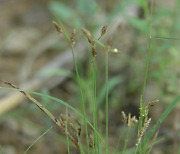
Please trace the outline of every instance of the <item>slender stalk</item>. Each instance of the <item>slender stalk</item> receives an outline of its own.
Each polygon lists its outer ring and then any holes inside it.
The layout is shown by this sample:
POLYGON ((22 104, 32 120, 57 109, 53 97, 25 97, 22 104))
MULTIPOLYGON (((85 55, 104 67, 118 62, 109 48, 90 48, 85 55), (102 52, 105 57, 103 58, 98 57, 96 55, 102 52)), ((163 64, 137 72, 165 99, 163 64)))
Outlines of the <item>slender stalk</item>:
POLYGON ((118 148, 120 145, 121 140, 121 136, 119 136, 116 148, 115 149, 115 153, 113 154, 118 154, 118 148))
POLYGON ((150 11, 149 22, 148 20, 149 24, 149 31, 148 46, 148 52, 146 65, 145 74, 144 80, 142 94, 142 98, 140 99, 142 99, 141 103, 145 102, 144 101, 144 96, 145 90, 147 83, 149 68, 150 63, 151 59, 152 52, 151 48, 152 38, 152 20, 153 6, 153 0, 151 0, 151 4, 150 11))
MULTIPOLYGON (((97 113, 97 102, 96 91, 96 87, 97 77, 96 68, 95 57, 92 57, 92 63, 93 79, 93 98, 94 96, 93 101, 93 116, 94 126, 97 131, 98 129, 98 125, 97 120, 98 120, 97 116, 98 118, 97 113)), ((99 154, 100 151, 99 146, 99 138, 94 131, 95 143, 95 148, 96 154, 99 154)))
POLYGON ((106 99, 105 97, 106 101, 106 107, 105 105, 106 114, 106 154, 110 153, 109 152, 108 149, 108 124, 109 126, 108 116, 109 112, 108 114, 109 110, 108 112, 109 105, 108 98, 109 100, 108 95, 108 63, 109 59, 108 55, 109 53, 109 49, 107 49, 107 52, 105 54, 105 76, 106 80, 105 78, 106 92, 106 99))
MULTIPOLYGON (((96 86, 95 88, 96 84, 96 79, 95 64, 95 59, 93 56, 92 60, 93 58, 92 62, 92 66, 93 76, 93 89, 92 87, 93 91, 93 124, 95 129, 97 130, 97 124, 96 126, 97 123, 97 119, 96 121, 97 116, 96 111, 96 91, 95 93, 96 86)), ((94 133, 95 147, 95 153, 97 153, 97 136, 95 135, 95 131, 94 133)))
MULTIPOLYGON (((148 19, 149 31, 148 46, 148 51, 146 65, 144 80, 143 86, 142 93, 140 101, 140 115, 138 127, 138 131, 140 131, 142 128, 142 122, 144 119, 143 113, 142 113, 144 109, 145 104, 144 103, 144 96, 147 83, 148 78, 149 68, 151 60, 152 52, 151 48, 152 40, 152 20, 153 10, 153 6, 154 0, 151 0, 150 13, 147 12, 146 15, 148 19)), ((141 153, 141 144, 136 146, 136 152, 134 153, 137 153, 139 149, 141 153)), ((148 2, 146 2, 146 11, 147 9, 148 11, 148 6, 148 2)), ((147 118, 146 116, 145 118, 147 118)))
MULTIPOLYGON (((70 145, 68 135, 66 135, 67 147, 68 154, 70 154, 70 145)), ((68 129, 68 118, 67 118, 65 124, 65 130, 67 133, 68 129)), ((69 117, 68 116, 68 108, 66 106, 66 117, 69 117)))
POLYGON ((125 142, 122 153, 120 154, 124 154, 125 151, 127 147, 129 139, 129 136, 131 128, 128 126, 128 130, 126 136, 125 142))
MULTIPOLYGON (((148 45, 147 49, 148 51, 146 63, 145 73, 144 77, 144 81, 142 90, 142 94, 140 100, 140 116, 138 124, 138 130, 139 132, 142 128, 142 122, 144 118, 142 114, 142 113, 144 109, 144 96, 147 83, 148 77, 149 69, 152 53, 151 47, 152 39, 152 22, 153 6, 153 0, 151 0, 150 13, 148 13, 148 2, 146 2, 145 11, 146 9, 146 15, 148 19, 149 31, 148 45)), ((136 148, 136 154, 138 151, 140 147, 140 152, 141 150, 141 145, 137 145, 136 148)))
POLYGON ((85 102, 84 98, 83 93, 81 82, 78 69, 77 67, 77 63, 76 60, 73 46, 71 46, 71 48, 73 59, 75 70, 78 83, 80 91, 81 99, 81 104, 83 115, 84 118, 83 118, 85 125, 86 135, 87 149, 88 154, 89 154, 89 141, 88 143, 89 139, 88 134, 88 129, 86 121, 86 115, 85 102))

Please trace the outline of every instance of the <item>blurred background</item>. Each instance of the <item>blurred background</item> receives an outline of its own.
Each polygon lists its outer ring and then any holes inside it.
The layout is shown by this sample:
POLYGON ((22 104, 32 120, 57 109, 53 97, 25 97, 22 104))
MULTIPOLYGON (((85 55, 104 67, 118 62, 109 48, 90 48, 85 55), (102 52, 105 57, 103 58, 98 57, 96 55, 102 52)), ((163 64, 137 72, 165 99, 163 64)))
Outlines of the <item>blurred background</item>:
MULTIPOLYGON (((153 124, 163 112, 167 106, 180 92, 180 51, 180 1, 176 0, 164 0, 148 1, 148 7, 145 0, 113 0, 109 1, 101 0, 37 0, 0 0, 0 79, 13 83, 26 91, 35 91, 58 98, 62 99, 75 108, 80 109, 79 104, 80 96, 75 77, 73 62, 70 47, 64 37, 58 34, 54 28, 52 22, 60 20, 70 34, 76 29, 75 43, 75 54, 77 59, 85 97, 88 117, 91 119, 91 100, 92 93, 90 89, 92 82, 92 76, 90 72, 91 58, 90 60, 91 50, 88 43, 81 30, 83 28, 87 28, 95 38, 99 38, 102 26, 107 25, 107 32, 100 41, 104 42, 108 39, 112 38, 112 47, 119 50, 118 54, 109 53, 109 144, 112 149, 114 148, 120 135, 123 140, 126 129, 122 123, 121 111, 129 112, 138 117, 139 113, 139 102, 142 91, 144 77, 148 52, 148 43, 151 42, 151 57, 147 84, 145 92, 145 101, 147 102, 158 99, 159 101, 150 111, 150 116, 153 124), (151 9, 153 14, 149 13, 151 9)), ((33 104, 31 103, 20 94, 12 90, 8 89, 0 88, 0 153, 5 154, 18 154, 22 153, 46 130, 54 124, 50 119, 33 104)), ((178 105, 168 117, 160 128, 158 136, 160 142, 153 147, 152 153, 157 154, 161 154, 178 153, 178 146, 180 139, 180 113, 179 111, 180 105, 178 105)), ((55 127, 41 138, 28 152, 32 154, 42 153, 47 154, 63 154, 67 153, 66 137, 55 127)), ((105 107, 104 84, 105 80, 104 69, 105 56, 103 47, 97 47, 97 96, 99 124, 102 129, 105 125, 105 107)), ((44 97, 33 95, 37 99, 58 117, 62 114, 65 114, 65 107, 54 100, 44 97)), ((136 134, 133 134, 129 149, 133 146, 135 142, 136 134)), ((79 153, 72 144, 71 149, 72 154, 79 153)), ((79 118, 74 111, 69 111, 73 117, 79 118)))

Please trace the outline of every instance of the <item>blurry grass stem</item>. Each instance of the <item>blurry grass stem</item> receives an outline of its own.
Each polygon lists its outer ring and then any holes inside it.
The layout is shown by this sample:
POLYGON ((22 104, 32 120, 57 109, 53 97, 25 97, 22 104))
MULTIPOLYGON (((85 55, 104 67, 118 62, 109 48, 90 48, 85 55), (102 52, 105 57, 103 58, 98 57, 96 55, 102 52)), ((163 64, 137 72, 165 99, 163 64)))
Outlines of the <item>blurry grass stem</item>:
POLYGON ((109 111, 109 103, 108 92, 109 94, 108 89, 109 91, 108 86, 108 71, 109 57, 109 46, 107 50, 105 53, 105 76, 106 80, 105 78, 105 83, 106 87, 105 85, 106 89, 106 99, 105 97, 106 101, 105 105, 106 113, 106 154, 108 154, 109 153, 108 148, 108 139, 109 141, 108 132, 109 128, 108 130, 109 125, 108 127, 109 123, 108 119, 109 111))
MULTIPOLYGON (((142 129, 143 125, 143 120, 147 119, 146 115, 144 114, 146 109, 146 106, 144 102, 144 98, 145 90, 147 83, 149 68, 150 63, 151 59, 151 55, 152 53, 151 49, 152 35, 152 21, 153 5, 153 0, 151 0, 150 11, 150 12, 149 14, 148 7, 148 1, 144 2, 144 6, 145 14, 148 19, 149 30, 148 47, 147 51, 148 49, 146 64, 144 80, 143 86, 142 93, 140 100, 140 114, 138 126, 138 131, 139 133, 142 129)), ((136 152, 138 151, 139 147, 141 148, 141 145, 140 147, 139 144, 136 146, 136 152)), ((141 151, 141 149, 139 150, 141 151)))

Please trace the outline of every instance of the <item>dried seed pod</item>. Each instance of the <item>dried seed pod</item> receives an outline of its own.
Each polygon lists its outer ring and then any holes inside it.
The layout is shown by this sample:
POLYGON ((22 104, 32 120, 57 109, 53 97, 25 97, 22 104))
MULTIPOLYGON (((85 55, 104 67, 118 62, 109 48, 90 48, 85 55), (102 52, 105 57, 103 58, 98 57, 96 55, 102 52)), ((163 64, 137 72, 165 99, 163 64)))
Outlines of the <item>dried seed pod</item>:
POLYGON ((100 40, 102 36, 106 33, 107 29, 107 25, 103 26, 101 30, 101 34, 99 38, 97 39, 100 40))
POLYGON ((53 24, 55 28, 58 33, 63 33, 62 29, 58 24, 57 22, 53 21, 53 24))

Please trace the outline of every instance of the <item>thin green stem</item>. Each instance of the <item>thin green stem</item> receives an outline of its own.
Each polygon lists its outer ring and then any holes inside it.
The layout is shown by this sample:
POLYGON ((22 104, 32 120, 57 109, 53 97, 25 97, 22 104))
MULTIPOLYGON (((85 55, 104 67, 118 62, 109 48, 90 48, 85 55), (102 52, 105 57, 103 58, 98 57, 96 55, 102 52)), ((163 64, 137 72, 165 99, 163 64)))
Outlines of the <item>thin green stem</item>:
MULTIPOLYGON (((95 63, 95 59, 93 56, 92 60, 93 58, 92 62, 92 66, 93 76, 93 89, 92 87, 93 91, 93 121, 94 127, 97 131, 97 116, 96 111, 97 113, 96 102, 96 76, 95 63)), ((98 141, 97 143, 97 137, 94 131, 95 145, 95 153, 97 153, 97 145, 98 141)))
MULTIPOLYGON (((93 103, 93 116, 94 126, 96 130, 97 132, 98 130, 98 124, 97 120, 98 122, 97 109, 97 103, 96 88, 97 77, 96 68, 95 57, 92 57, 93 61, 92 59, 92 63, 93 79, 93 98, 94 96, 93 103)), ((94 131, 95 143, 96 154, 98 154, 100 151, 99 147, 100 141, 99 143, 99 138, 94 131)))
POLYGON ((81 99, 81 104, 83 115, 84 118, 83 118, 85 125, 86 135, 87 149, 88 154, 89 154, 89 141, 88 143, 89 139, 88 134, 88 129, 86 121, 86 115, 85 102, 83 94, 83 91, 80 78, 77 66, 76 57, 75 59, 75 54, 73 46, 71 46, 71 48, 73 59, 75 70, 78 83, 80 91, 81 99))
MULTIPOLYGON (((65 131, 68 132, 68 108, 66 106, 66 115, 67 119, 65 123, 65 131)), ((70 154, 70 147, 69 138, 66 132, 66 136, 67 146, 68 154, 70 154)))
POLYGON ((105 54, 105 76, 106 80, 105 78, 106 92, 106 99, 105 97, 106 101, 106 107, 105 105, 106 114, 106 154, 110 153, 109 152, 108 147, 108 139, 109 141, 108 137, 109 139, 108 132, 108 127, 109 123, 108 118, 109 112, 108 114, 109 110, 108 112, 109 106, 109 104, 108 99, 109 101, 108 95, 109 91, 108 93, 108 64, 109 58, 108 53, 109 55, 109 49, 107 49, 107 52, 105 54))
POLYGON ((119 136, 117 144, 115 151, 115 154, 118 154, 118 148, 120 145, 121 140, 121 136, 119 136))
POLYGON ((128 130, 126 135, 125 142, 122 153, 120 154, 124 154, 125 151, 127 147, 129 139, 129 136, 131 128, 128 126, 128 130))
MULTIPOLYGON (((153 6, 153 0, 151 2, 150 11, 150 15, 147 10, 146 13, 147 11, 146 16, 148 18, 149 32, 148 45, 147 49, 148 51, 146 63, 145 73, 143 86, 142 90, 142 94, 140 100, 140 116, 138 124, 138 131, 140 132, 142 128, 142 123, 144 119, 144 114, 143 116, 145 106, 144 101, 144 96, 147 83, 148 78, 149 68, 151 60, 152 52, 151 48, 152 38, 152 22, 153 6)), ((141 145, 137 144, 139 145, 136 145, 136 154, 138 151, 140 147, 140 152, 141 150, 141 145)), ((146 8, 144 9, 148 10, 148 2, 146 2, 146 8)))
POLYGON ((148 20, 149 24, 149 31, 148 46, 148 52, 146 65, 145 74, 144 80, 142 94, 142 98, 140 99, 142 99, 141 103, 145 102, 144 101, 144 96, 145 90, 147 83, 149 68, 150 63, 151 59, 152 52, 151 48, 152 38, 152 20, 153 6, 153 0, 151 2, 150 12, 149 21, 148 20))

